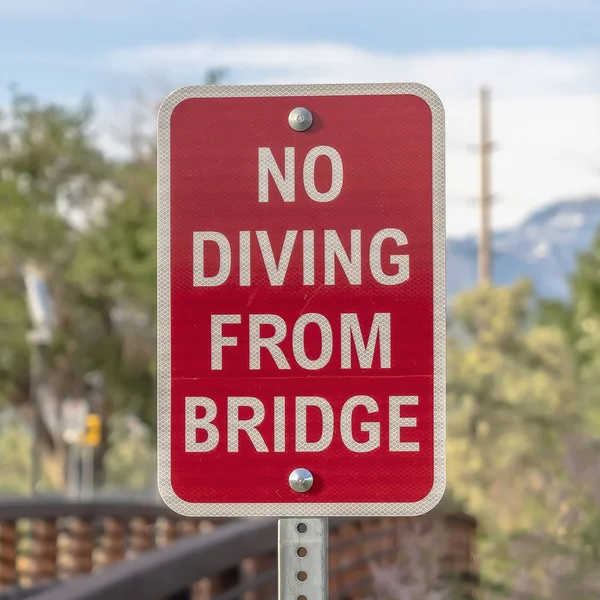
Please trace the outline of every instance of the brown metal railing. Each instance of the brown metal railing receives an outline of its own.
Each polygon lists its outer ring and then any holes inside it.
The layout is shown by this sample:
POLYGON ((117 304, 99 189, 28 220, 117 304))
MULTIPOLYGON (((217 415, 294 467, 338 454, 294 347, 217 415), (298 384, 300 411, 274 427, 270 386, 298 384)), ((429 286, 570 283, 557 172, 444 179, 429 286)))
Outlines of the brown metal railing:
POLYGON ((161 504, 133 500, 102 500, 78 502, 59 498, 55 499, 17 499, 0 501, 0 593, 15 589, 39 588, 51 583, 65 581, 77 576, 89 574, 128 559, 132 559, 153 548, 168 545, 179 537, 197 533, 200 522, 180 517, 161 504))
MULTIPOLYGON (((162 505, 132 501, 100 501, 77 503, 61 500, 0 501, 0 598, 20 598, 26 590, 36 591, 33 598, 39 600, 206 600, 268 600, 277 598, 276 520, 200 520, 179 517, 162 505)), ((469 598, 476 578, 475 553, 475 521, 464 515, 447 515, 434 511, 428 515, 416 518, 332 519, 330 537, 330 591, 332 599, 362 598, 372 593, 371 561, 383 567, 402 560, 402 540, 415 525, 426 527, 440 520, 448 534, 442 558, 444 572, 449 576, 464 580, 462 597, 469 598)))

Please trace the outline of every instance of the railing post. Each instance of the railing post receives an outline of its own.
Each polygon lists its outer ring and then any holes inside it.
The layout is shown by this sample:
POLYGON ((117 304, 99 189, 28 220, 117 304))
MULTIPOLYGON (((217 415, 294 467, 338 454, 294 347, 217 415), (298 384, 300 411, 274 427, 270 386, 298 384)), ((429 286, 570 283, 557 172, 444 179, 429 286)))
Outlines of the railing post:
POLYGON ((108 566, 124 560, 126 552, 126 537, 127 539, 126 525, 123 520, 112 517, 105 517, 103 520, 103 528, 101 540, 101 545, 103 566, 108 566))
MULTIPOLYGON (((277 554, 274 552, 271 554, 245 559, 240 566, 240 579, 241 583, 251 580, 265 572, 276 569, 278 562, 277 554)), ((241 600, 261 600, 265 599, 276 598, 278 593, 276 580, 275 581, 245 592, 242 596, 241 600)))
POLYGON ((337 568, 340 563, 340 556, 339 545, 341 540, 340 529, 337 525, 329 529, 329 592, 331 598, 335 598, 340 587, 340 574, 337 568))
POLYGON ((448 516, 446 520, 446 536, 447 546, 443 561, 444 574, 457 582, 463 598, 473 598, 475 593, 477 578, 477 569, 474 546, 476 531, 476 524, 468 520, 464 520, 455 516, 448 516))
POLYGON ((93 568, 94 532, 91 519, 75 517, 70 520, 69 528, 70 540, 69 546, 70 562, 68 571, 71 577, 91 572, 93 568))
POLYGON ((355 578, 352 573, 343 567, 352 563, 357 560, 360 554, 360 547, 354 542, 357 538, 358 534, 356 523, 345 523, 340 526, 339 535, 342 548, 338 557, 338 568, 340 568, 337 584, 339 589, 346 589, 353 584, 355 578))
POLYGON ((57 571, 57 529, 56 520, 52 519, 36 519, 31 522, 32 545, 30 556, 30 563, 29 569, 32 585, 39 585, 51 582, 56 579, 57 571))
MULTIPOLYGON (((172 544, 177 538, 177 529, 176 522, 172 519, 167 518, 163 518, 160 522, 161 523, 160 532, 160 537, 157 533, 157 545, 166 546, 172 544)), ((158 527, 158 521, 157 524, 158 527)))
POLYGON ((6 589, 14 586, 17 582, 17 530, 15 521, 0 522, 0 590, 6 589))
POLYGON ((384 545, 382 549, 387 551, 385 563, 386 566, 394 565, 395 559, 395 554, 397 550, 396 545, 395 518, 389 517, 381 519, 386 532, 384 545))
POLYGON ((185 519, 179 523, 180 531, 180 536, 185 537, 192 535, 196 535, 198 532, 198 521, 191 519, 185 519))
MULTIPOLYGON (((208 600, 214 596, 229 589, 238 583, 239 575, 238 568, 235 567, 212 577, 204 578, 198 581, 193 585, 191 595, 192 600, 208 600)), ((217 526, 213 521, 207 520, 194 521, 195 532, 204 535, 212 533, 217 526)))
POLYGON ((360 586, 357 590, 360 594, 365 594, 364 580, 368 578, 371 572, 369 565, 370 558, 377 551, 378 541, 369 537, 380 529, 380 520, 376 518, 369 518, 362 521, 360 527, 361 534, 365 537, 364 541, 357 540, 357 545, 360 552, 359 557, 360 563, 356 569, 356 578, 360 586))
POLYGON ((131 558, 133 558, 155 547, 155 520, 145 517, 136 517, 131 520, 130 525, 130 550, 129 554, 131 558))

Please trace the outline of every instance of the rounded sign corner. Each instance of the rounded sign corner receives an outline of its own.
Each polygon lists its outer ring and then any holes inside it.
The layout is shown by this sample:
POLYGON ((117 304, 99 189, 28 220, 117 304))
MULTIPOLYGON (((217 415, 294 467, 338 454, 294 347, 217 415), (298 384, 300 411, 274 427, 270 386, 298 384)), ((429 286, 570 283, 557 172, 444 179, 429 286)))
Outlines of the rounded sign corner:
POLYGON ((165 506, 175 513, 181 516, 191 516, 185 508, 187 504, 185 501, 178 497, 173 488, 169 479, 162 477, 164 478, 159 478, 157 485, 158 492, 161 499, 165 506))
POLYGON ((422 499, 414 504, 409 512, 409 516, 421 516, 430 512, 438 506, 442 500, 446 492, 446 474, 444 469, 441 473, 436 473, 436 478, 432 487, 428 494, 422 499))
POLYGON ((197 86, 183 86, 174 90, 165 97, 158 108, 157 115, 157 120, 159 128, 164 126, 165 124, 169 124, 172 116, 177 107, 188 99, 194 98, 196 94, 197 86))
POLYGON ((442 122, 445 122, 445 110, 443 102, 437 93, 427 85, 415 82, 415 83, 408 84, 411 90, 411 94, 424 100, 429 107, 434 118, 442 122))

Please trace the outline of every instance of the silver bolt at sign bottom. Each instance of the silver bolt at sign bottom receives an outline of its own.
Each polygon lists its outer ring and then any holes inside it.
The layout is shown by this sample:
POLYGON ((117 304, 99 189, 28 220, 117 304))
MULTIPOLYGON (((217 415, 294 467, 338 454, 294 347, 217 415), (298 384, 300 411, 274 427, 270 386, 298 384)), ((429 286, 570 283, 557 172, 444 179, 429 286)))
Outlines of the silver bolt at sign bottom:
POLYGON ((294 491, 302 493, 310 490, 313 484, 313 477, 310 471, 302 468, 298 468, 293 471, 289 476, 289 485, 294 491))
POLYGON ((289 115, 288 120, 290 127, 296 131, 304 131, 308 130, 311 126, 313 122, 313 117, 311 112, 307 109, 302 107, 299 107, 292 110, 289 115))

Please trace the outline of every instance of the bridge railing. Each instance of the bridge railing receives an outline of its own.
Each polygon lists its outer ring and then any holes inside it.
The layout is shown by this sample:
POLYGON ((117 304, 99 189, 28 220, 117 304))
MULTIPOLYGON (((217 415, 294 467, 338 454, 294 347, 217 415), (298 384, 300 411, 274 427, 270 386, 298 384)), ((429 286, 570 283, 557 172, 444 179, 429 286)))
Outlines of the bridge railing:
POLYGON ((39 588, 98 570, 137 556, 153 548, 164 546, 183 536, 197 534, 199 530, 210 531, 219 524, 218 520, 200 522, 180 517, 163 505, 149 501, 118 499, 114 500, 72 501, 62 498, 23 498, 0 501, 0 592, 18 588, 39 588))
MULTIPOLYGON (((76 503, 63 500, 0 501, 0 597, 17 598, 33 593, 37 600, 181 600, 269 600, 277 596, 276 520, 211 520, 182 518, 163 506, 149 502, 100 500, 76 503)), ((433 522, 442 522, 447 535, 442 554, 442 569, 446 575, 463 581, 464 597, 469 597, 476 578, 475 551, 475 521, 464 515, 448 515, 436 511, 422 517, 407 519, 332 519, 330 537, 330 590, 332 599, 361 598, 372 593, 373 581, 370 568, 372 563, 385 567, 403 561, 403 542, 417 526, 426 530, 433 522)))

